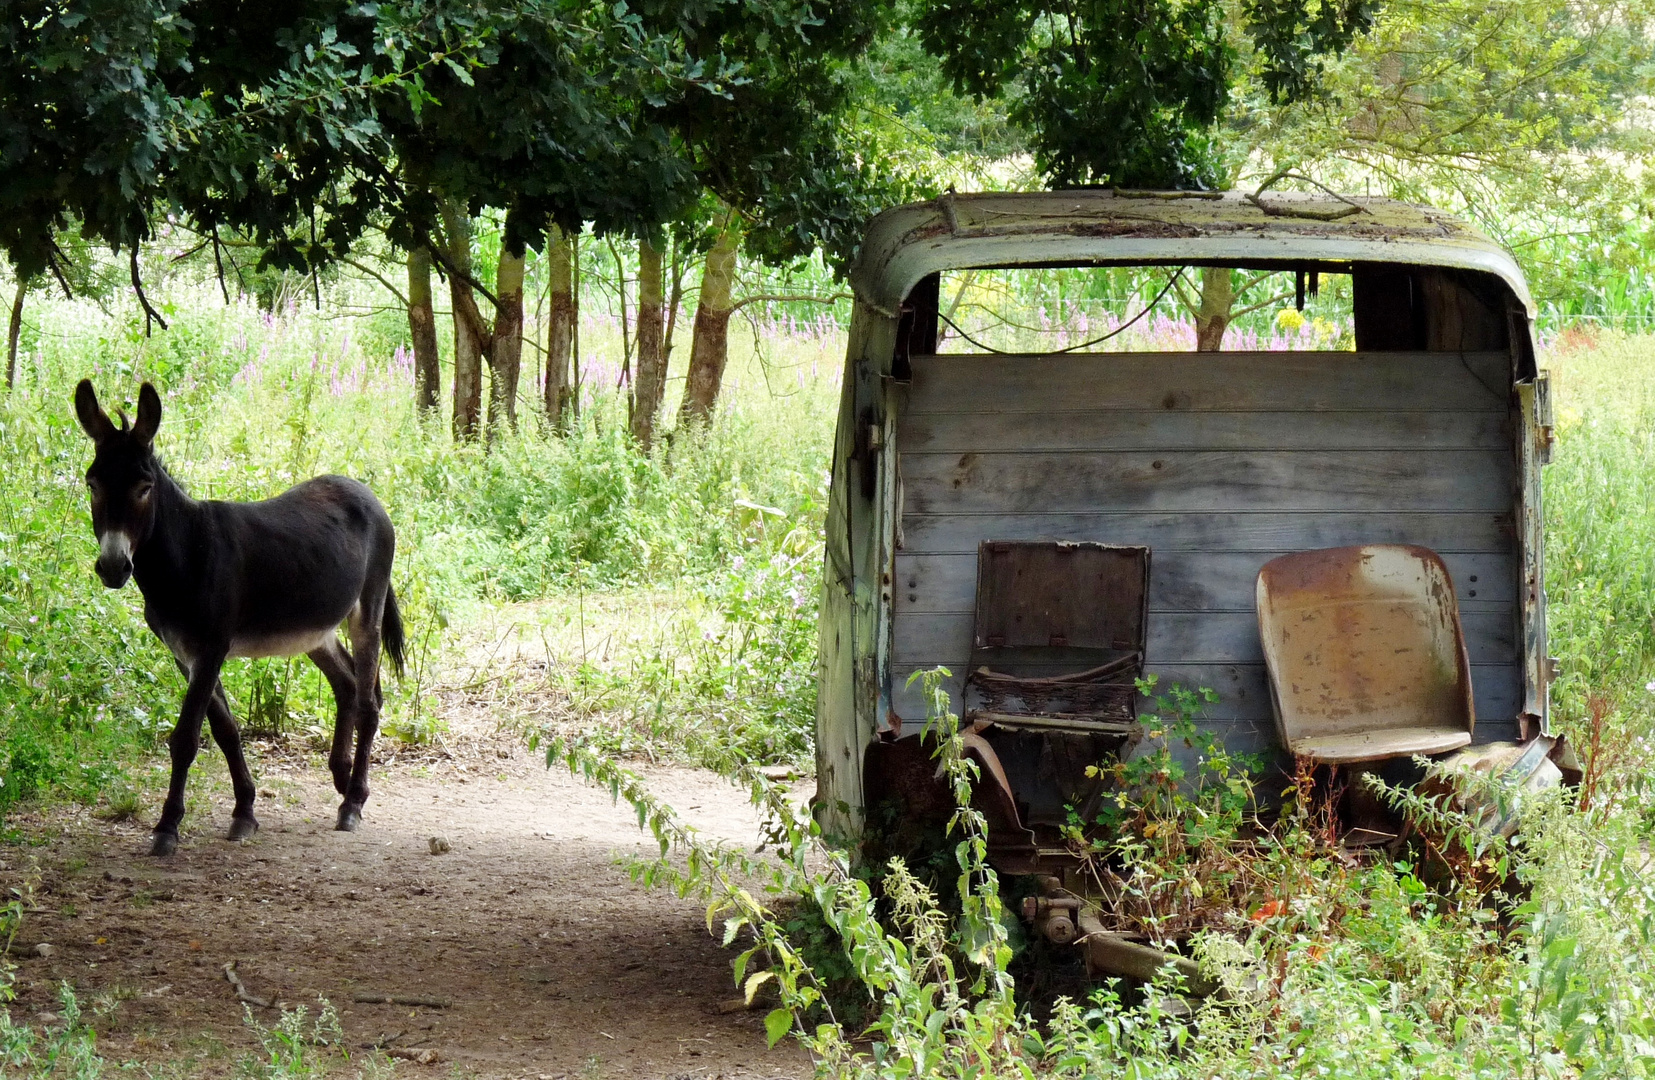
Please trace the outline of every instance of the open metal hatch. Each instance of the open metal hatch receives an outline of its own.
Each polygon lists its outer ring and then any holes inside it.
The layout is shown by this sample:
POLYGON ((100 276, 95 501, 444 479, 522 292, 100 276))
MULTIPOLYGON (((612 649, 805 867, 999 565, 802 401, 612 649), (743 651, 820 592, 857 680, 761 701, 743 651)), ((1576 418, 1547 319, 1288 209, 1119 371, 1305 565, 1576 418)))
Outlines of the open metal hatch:
POLYGON ((1150 555, 1149 548, 1063 541, 987 541, 980 544, 973 644, 965 686, 965 721, 1010 730, 1050 729, 1127 736, 1135 733, 1135 682, 1143 666, 1150 555))

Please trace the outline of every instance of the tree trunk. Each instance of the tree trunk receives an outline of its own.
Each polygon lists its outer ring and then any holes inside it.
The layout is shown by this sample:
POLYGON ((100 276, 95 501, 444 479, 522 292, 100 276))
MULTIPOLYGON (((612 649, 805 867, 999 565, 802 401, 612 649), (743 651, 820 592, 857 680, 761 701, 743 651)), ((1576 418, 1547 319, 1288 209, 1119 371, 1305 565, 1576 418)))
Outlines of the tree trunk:
POLYGON ((692 422, 706 423, 715 407, 728 357, 728 326, 732 311, 732 296, 739 231, 732 218, 707 255, 694 324, 688 375, 679 418, 680 427, 692 422))
POLYGON ((663 254, 645 238, 639 241, 639 285, 637 319, 636 377, 634 383, 634 406, 632 416, 632 434, 646 453, 652 445, 655 421, 663 400, 666 380, 666 354, 663 348, 663 254))
POLYGON ((17 364, 17 358, 25 299, 28 291, 28 278, 19 276, 14 301, 11 307, 8 331, 6 385, 9 390, 15 387, 17 364))
POLYGON ((428 249, 422 247, 408 252, 408 318, 414 356, 416 399, 419 411, 423 414, 437 411, 440 407, 440 372, 431 281, 432 257, 428 249))
POLYGON ((1196 317, 1197 351, 1206 352, 1220 351, 1224 335, 1230 322, 1233 300, 1232 271, 1226 267, 1204 267, 1202 273, 1202 286, 1199 310, 1196 317))
POLYGON ((498 437, 504 424, 516 430, 516 400, 520 374, 523 321, 523 289, 525 258, 522 250, 513 251, 509 243, 512 231, 509 218, 497 265, 496 282, 497 306, 489 358, 491 373, 488 422, 490 440, 498 437))
POLYGON ((481 409, 482 358, 489 348, 488 332, 477 306, 474 291, 467 278, 473 273, 470 249, 472 232, 469 214, 453 200, 444 198, 441 205, 448 245, 448 258, 457 272, 449 274, 455 340, 453 391, 453 433, 456 441, 468 441, 477 438, 481 409))
POLYGON ((550 288, 550 311, 544 392, 544 405, 548 420, 555 430, 563 430, 569 408, 572 385, 570 377, 574 324, 576 311, 572 269, 573 251, 571 239, 555 224, 551 227, 548 245, 550 288))
POLYGON ((671 284, 666 306, 665 325, 663 337, 663 370, 670 372, 671 355, 675 346, 675 332, 683 295, 683 288, 687 265, 681 245, 675 241, 673 245, 673 254, 671 262, 671 284))

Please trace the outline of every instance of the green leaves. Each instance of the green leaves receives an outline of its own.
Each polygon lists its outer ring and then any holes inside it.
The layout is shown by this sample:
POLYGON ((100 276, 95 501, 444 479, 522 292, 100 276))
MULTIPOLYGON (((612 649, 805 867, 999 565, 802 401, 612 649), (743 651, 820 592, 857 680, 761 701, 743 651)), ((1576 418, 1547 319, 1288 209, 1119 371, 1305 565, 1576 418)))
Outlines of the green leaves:
POLYGON ((793 1014, 788 1008, 777 1008, 769 1013, 765 1019, 765 1026, 768 1045, 773 1047, 783 1037, 787 1034, 793 1024, 793 1014))
POLYGON ((1322 56, 1343 51, 1370 23, 1375 0, 1249 0, 1243 25, 1235 25, 1221 0, 1083 0, 1059 4, 1017 0, 920 0, 915 23, 921 40, 963 94, 1006 97, 1011 120, 1030 131, 1036 166, 1052 186, 1099 184, 1133 188, 1199 188, 1221 183, 1222 171, 1213 134, 1229 103, 1232 85, 1242 73, 1236 67, 1237 44, 1248 42, 1260 53, 1273 100, 1298 100, 1312 95, 1322 75, 1322 56))

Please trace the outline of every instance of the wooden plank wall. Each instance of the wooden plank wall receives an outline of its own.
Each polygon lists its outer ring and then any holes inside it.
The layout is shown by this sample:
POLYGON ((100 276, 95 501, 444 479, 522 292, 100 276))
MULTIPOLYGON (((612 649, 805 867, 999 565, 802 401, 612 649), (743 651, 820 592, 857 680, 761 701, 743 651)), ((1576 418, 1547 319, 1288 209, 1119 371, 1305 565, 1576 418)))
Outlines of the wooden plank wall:
POLYGON ((913 358, 913 379, 896 427, 903 507, 896 559, 891 673, 894 708, 906 720, 924 716, 919 696, 903 688, 909 672, 942 664, 955 671, 954 695, 971 647, 977 546, 983 540, 1079 539, 1152 548, 1147 665, 1164 680, 1211 686, 1222 700, 1210 713, 1233 750, 1267 749, 1276 743, 1256 620, 1253 583, 1262 564, 1280 553, 1368 542, 1414 543, 1439 551, 1454 577, 1473 670, 1479 741, 1513 737, 1522 694, 1514 519, 1516 501, 1509 363, 1505 353, 1180 353, 1026 357, 938 356, 913 358))

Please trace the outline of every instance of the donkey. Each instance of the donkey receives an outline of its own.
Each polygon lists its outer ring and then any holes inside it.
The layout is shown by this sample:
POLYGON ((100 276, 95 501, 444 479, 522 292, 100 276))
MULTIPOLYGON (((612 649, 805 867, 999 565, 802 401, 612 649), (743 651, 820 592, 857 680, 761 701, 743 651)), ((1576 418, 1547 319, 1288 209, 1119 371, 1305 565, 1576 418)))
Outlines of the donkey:
POLYGON ((369 757, 382 703, 378 664, 382 644, 399 676, 403 667, 404 632, 390 578, 396 539, 387 511, 364 484, 341 476, 319 476, 261 503, 196 501, 168 474, 152 449, 163 411, 160 396, 147 381, 140 391, 135 423, 115 425, 99 405, 90 380, 81 380, 74 395, 77 418, 96 448, 87 476, 93 525, 100 548, 95 570, 106 587, 120 589, 133 576, 143 596, 146 623, 170 650, 187 681, 178 724, 168 739, 172 768, 169 792, 153 835, 152 856, 176 851, 188 771, 199 749, 204 716, 228 763, 236 800, 228 840, 244 840, 256 833, 255 788, 219 677, 226 658, 307 655, 325 675, 336 700, 337 718, 328 765, 341 797, 336 829, 355 831, 367 798, 369 757), (337 636, 341 623, 349 627, 350 653, 337 636))

